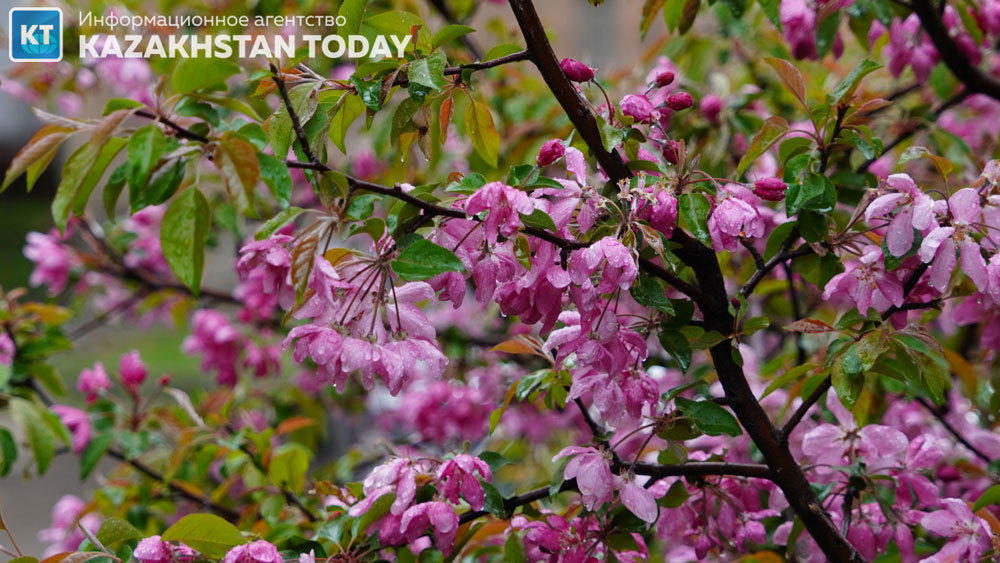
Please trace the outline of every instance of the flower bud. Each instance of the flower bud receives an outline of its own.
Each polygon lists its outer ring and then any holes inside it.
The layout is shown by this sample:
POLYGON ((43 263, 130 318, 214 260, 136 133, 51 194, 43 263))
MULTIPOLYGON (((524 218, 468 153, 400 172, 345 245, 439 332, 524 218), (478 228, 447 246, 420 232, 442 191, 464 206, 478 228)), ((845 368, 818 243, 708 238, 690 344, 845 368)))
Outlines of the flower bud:
POLYGON ((679 161, 680 149, 680 144, 674 140, 669 139, 665 141, 662 151, 662 155, 665 161, 673 165, 677 165, 679 161))
POLYGON ((673 82, 675 78, 675 74, 670 71, 664 71, 657 75, 654 83, 656 88, 661 88, 669 85, 673 82))
POLYGON ((655 108, 646 96, 629 94, 625 96, 620 103, 621 110, 624 114, 633 118, 636 122, 643 123, 651 123, 657 115, 655 108))
POLYGON ((692 96, 686 92, 677 92, 670 95, 667 99, 667 104, 672 110, 679 111, 692 107, 694 102, 692 96))
POLYGON ((143 383, 147 375, 147 370, 139 355, 138 351, 133 351, 122 356, 119 363, 119 370, 122 381, 126 388, 132 391, 137 390, 143 383))
POLYGON ((160 378, 159 383, 160 386, 163 387, 170 385, 171 381, 171 379, 169 375, 165 375, 160 378))
POLYGON ((569 80, 576 82, 587 82, 594 78, 594 69, 576 60, 568 58, 564 58, 560 64, 563 71, 569 80))
POLYGON ((543 144, 539 152, 537 159, 537 164, 540 166, 549 166, 560 158, 564 156, 565 152, 565 147, 560 139, 551 139, 543 144))
POLYGON ((781 179, 774 177, 768 177, 755 182, 753 191, 756 196, 769 201, 780 201, 784 199, 787 186, 781 179))
POLYGON ((714 124, 718 123, 718 119, 723 106, 723 102, 721 98, 714 94, 708 94, 700 102, 699 106, 701 114, 703 117, 714 124))

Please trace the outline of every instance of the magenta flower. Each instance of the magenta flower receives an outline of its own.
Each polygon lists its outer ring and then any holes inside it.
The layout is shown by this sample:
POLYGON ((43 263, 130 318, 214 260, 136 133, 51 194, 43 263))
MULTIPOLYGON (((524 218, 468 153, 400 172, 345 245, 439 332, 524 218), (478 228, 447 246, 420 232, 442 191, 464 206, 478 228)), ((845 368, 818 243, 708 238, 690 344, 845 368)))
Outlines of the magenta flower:
POLYGON ((142 539, 138 544, 132 554, 139 563, 169 563, 173 561, 173 551, 169 543, 162 540, 158 534, 142 539))
POLYGON ((980 561, 985 553, 991 548, 991 530, 986 520, 975 515, 965 501, 955 498, 945 498, 940 501, 944 508, 926 515, 920 522, 921 526, 936 535, 950 539, 935 555, 923 560, 929 563, 941 563, 955 561, 980 561))
POLYGON ((560 139, 551 139, 543 144, 539 152, 537 159, 538 166, 548 166, 552 164, 564 155, 566 151, 565 145, 563 143, 560 139))
POLYGON ((42 554, 47 558, 57 554, 69 551, 76 551, 85 538, 83 532, 79 529, 78 524, 92 533, 96 533, 101 524, 100 518, 94 513, 82 514, 87 505, 83 500, 73 495, 65 495, 53 506, 51 526, 38 532, 37 536, 40 541, 49 545, 42 554))
POLYGON ((280 234, 275 234, 265 240, 249 242, 240 249, 240 256, 235 267, 244 281, 252 277, 260 278, 262 292, 280 297, 283 306, 288 307, 294 302, 294 290, 291 286, 289 275, 291 268, 291 258, 290 245, 293 240, 291 236, 280 234))
POLYGON ((429 527, 433 528, 436 547, 446 554, 450 553, 454 547, 455 538, 459 524, 459 517, 455 512, 454 508, 443 502, 424 502, 411 507, 402 514, 400 521, 400 529, 410 542, 416 541, 429 527))
POLYGON ((594 69, 577 60, 565 58, 560 63, 561 68, 569 80, 576 82, 587 82, 594 78, 594 69))
POLYGON ((484 211, 489 211, 484 221, 484 229, 490 242, 495 244, 499 235, 509 237, 516 233, 521 226, 519 214, 530 214, 535 208, 533 201, 527 194, 515 188, 506 185, 501 182, 492 182, 483 186, 470 196, 466 206, 466 212, 470 215, 475 215, 484 211))
POLYGON ((678 202, 675 196, 668 189, 646 188, 636 199, 636 216, 641 219, 647 220, 653 228, 670 238, 677 221, 677 208, 678 202))
POLYGON ((119 370, 122 381, 126 388, 135 393, 141 386, 145 380, 148 374, 146 367, 141 359, 138 351, 134 350, 121 356, 119 364, 119 370))
POLYGON ((671 71, 667 70, 668 71, 663 71, 657 74, 653 82, 656 88, 662 88, 669 85, 673 83, 675 79, 675 73, 671 71))
POLYGON ((924 232, 934 224, 934 200, 917 187, 913 180, 907 174, 893 174, 887 178, 886 184, 896 191, 878 197, 869 204, 865 211, 865 218, 870 224, 873 218, 887 217, 893 210, 899 210, 889 223, 886 233, 886 246, 892 256, 902 256, 909 252, 913 244, 914 237, 913 229, 924 232))
POLYGON ((814 9, 807 0, 781 0, 780 7, 780 18, 784 37, 791 47, 793 56, 797 59, 816 58, 817 52, 815 40, 816 34, 816 14, 814 9))
POLYGON ((88 402, 92 402, 96 400, 98 395, 111 388, 111 382, 101 362, 96 362, 92 368, 84 368, 79 375, 76 388, 82 393, 84 393, 88 402))
POLYGON ((623 114, 632 117, 637 123, 652 123, 658 114, 655 108, 647 97, 642 95, 629 94, 622 98, 620 105, 623 114))
POLYGON ((167 206, 163 204, 144 208, 125 220, 122 226, 123 230, 136 236, 129 245, 123 260, 126 266, 133 269, 141 269, 165 277, 171 276, 172 272, 162 252, 160 241, 160 228, 167 206))
POLYGON ((275 546, 269 542, 262 540, 257 540, 251 543, 239 545, 228 551, 223 559, 223 563, 283 563, 283 559, 275 546))
POLYGON ((734 184, 724 189, 720 189, 715 207, 708 219, 707 224, 714 249, 718 252, 738 249, 740 236, 752 239, 764 236, 765 230, 765 223, 756 207, 745 199, 749 191, 734 184))
POLYGON ((667 97, 666 104, 671 110, 680 111, 692 107, 694 103, 693 98, 690 93, 683 91, 671 94, 667 97))
POLYGON ((581 285, 589 282, 590 276, 601 269, 601 277, 596 289, 597 293, 602 294, 610 293, 616 289, 622 289, 627 290, 634 282, 638 275, 636 260, 629 249, 614 237, 609 236, 601 239, 587 247, 576 250, 571 255, 569 271, 570 278, 574 284, 581 285))
POLYGON ((622 503, 627 508, 636 516, 645 522, 652 523, 656 521, 659 513, 659 509, 654 494, 648 489, 624 477, 618 477, 618 486, 622 503))
POLYGON ((445 499, 457 504, 460 496, 465 499, 473 510, 481 510, 484 502, 484 490, 474 474, 478 472, 481 477, 487 481, 492 481, 492 472, 489 465, 478 457, 460 454, 442 464, 438 470, 437 477, 441 484, 440 493, 445 499))
POLYGON ((589 510, 593 510, 597 507, 611 500, 615 488, 616 480, 610 469, 609 461, 605 454, 591 447, 570 446, 563 449, 551 459, 554 462, 564 457, 573 456, 565 468, 563 476, 567 480, 575 478, 579 489, 584 506, 589 510))
POLYGON ((65 288, 71 270, 79 264, 79 260, 63 243, 64 238, 56 229, 52 229, 48 234, 33 232, 27 233, 27 244, 23 251, 25 257, 34 262, 35 266, 29 279, 29 283, 33 288, 42 285, 47 286, 50 295, 58 294, 65 288))
POLYGON ((781 179, 774 177, 768 177, 755 181, 754 186, 753 193, 764 200, 771 201, 780 201, 784 200, 787 186, 781 179))
POLYGON ((207 309, 202 309, 195 312, 191 321, 192 333, 186 337, 182 345, 182 350, 189 354, 200 354, 202 358, 201 367, 205 370, 215 371, 219 383, 223 385, 235 385, 237 378, 236 366, 246 343, 245 337, 233 326, 225 315, 218 311, 207 309))
POLYGON ((889 42, 885 49, 886 56, 889 60, 889 70, 893 75, 898 77, 907 65, 911 66, 918 81, 925 82, 939 59, 937 51, 922 32, 920 21, 916 14, 912 14, 904 20, 895 19, 890 26, 889 33, 889 42))
POLYGON ((642 417, 644 407, 650 406, 651 412, 659 401, 659 389, 657 383, 644 371, 635 369, 613 370, 609 372, 595 369, 576 369, 573 373, 573 381, 568 397, 573 400, 588 393, 592 395, 592 403, 601 413, 604 420, 613 427, 619 427, 627 421, 635 421, 642 417))
POLYGON ((895 273, 885 271, 882 261, 882 250, 875 246, 868 246, 858 260, 847 263, 845 271, 832 277, 824 289, 823 299, 830 300, 833 296, 844 294, 850 297, 855 303, 857 309, 862 315, 867 314, 868 308, 872 307, 881 312, 886 310, 891 306, 901 306, 904 301, 903 285, 895 273))
POLYGON ((10 366, 13 362, 16 351, 16 347, 14 342, 7 332, 0 332, 0 365, 10 366))
POLYGON ((979 193, 974 188, 964 188, 955 192, 948 200, 948 207, 950 218, 950 226, 939 226, 930 231, 924 239, 918 251, 919 258, 925 263, 930 263, 928 274, 930 278, 928 284, 938 291, 944 291, 956 266, 956 254, 961 254, 961 268, 975 285, 982 290, 988 290, 987 267, 978 243, 971 237, 983 220, 983 216, 979 193))
POLYGON ((363 490, 365 497, 349 509, 349 513, 352 517, 356 517, 367 512, 378 498, 392 492, 397 494, 390 508, 390 513, 397 516, 402 515, 414 500, 417 488, 416 479, 418 473, 423 471, 423 466, 407 458, 395 458, 374 468, 363 482, 363 490))
POLYGON ((711 123, 716 124, 719 122, 719 117, 723 108, 723 102, 722 98, 715 94, 708 94, 702 98, 699 104, 699 109, 702 116, 711 123))
POLYGON ((51 410, 57 414, 62 422, 70 432, 72 439, 72 448, 75 453, 79 454, 84 450, 91 440, 91 427, 88 416, 86 412, 76 408, 64 405, 52 405, 51 410))
POLYGON ((824 423, 806 433, 802 439, 802 452, 816 463, 830 465, 841 465, 845 456, 852 459, 859 454, 864 458, 869 469, 873 469, 895 465, 894 459, 906 450, 909 441, 903 433, 893 427, 876 424, 869 424, 859 429, 853 417, 844 407, 833 390, 827 393, 826 405, 838 421, 838 425, 824 423))

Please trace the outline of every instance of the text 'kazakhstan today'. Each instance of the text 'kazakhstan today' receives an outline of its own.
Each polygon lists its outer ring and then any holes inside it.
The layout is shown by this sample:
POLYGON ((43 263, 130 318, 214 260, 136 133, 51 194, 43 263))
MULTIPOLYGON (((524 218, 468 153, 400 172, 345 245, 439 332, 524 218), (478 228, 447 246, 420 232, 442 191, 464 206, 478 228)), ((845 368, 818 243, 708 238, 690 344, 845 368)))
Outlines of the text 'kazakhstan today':
POLYGON ((229 58, 235 56, 239 58, 294 58, 300 47, 305 46, 310 58, 321 56, 329 58, 370 58, 377 59, 389 57, 402 58, 413 36, 378 35, 371 39, 361 35, 349 35, 345 37, 338 35, 196 35, 192 34, 160 36, 152 35, 126 35, 120 39, 113 35, 79 35, 80 56, 84 58, 150 58, 154 56, 169 58, 229 58))

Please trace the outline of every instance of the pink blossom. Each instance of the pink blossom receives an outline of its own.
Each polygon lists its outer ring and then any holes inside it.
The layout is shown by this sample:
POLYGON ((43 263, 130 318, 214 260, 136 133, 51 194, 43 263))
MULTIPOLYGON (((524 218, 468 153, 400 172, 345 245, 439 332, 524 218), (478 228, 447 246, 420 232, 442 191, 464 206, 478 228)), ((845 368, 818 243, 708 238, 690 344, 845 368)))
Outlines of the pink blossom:
POLYGON ((10 366, 13 362, 16 352, 16 347, 14 342, 7 332, 0 332, 0 365, 10 366))
POLYGON ((111 382, 101 362, 96 362, 92 368, 84 368, 79 375, 76 388, 82 393, 84 393, 88 402, 92 402, 96 400, 98 395, 111 388, 111 382))
POLYGON ((615 238, 609 236, 601 239, 587 247, 573 251, 571 256, 569 272, 571 281, 578 285, 589 283, 589 277, 600 269, 601 277, 596 289, 597 293, 604 294, 609 293, 617 289, 628 289, 639 275, 635 257, 622 243, 615 238))
POLYGON ((51 526, 38 532, 38 540, 49 545, 43 552, 43 557, 50 557, 59 553, 76 550, 85 538, 83 532, 79 530, 78 524, 92 533, 96 533, 101 525, 101 519, 94 513, 83 513, 87 504, 81 499, 73 495, 65 495, 59 499, 53 507, 51 526))
POLYGON ((134 393, 141 387, 146 378, 148 373, 145 365, 141 359, 138 351, 134 350, 121 356, 119 364, 119 370, 122 381, 126 388, 130 390, 134 393))
POLYGON ((225 555, 222 563, 283 563, 283 559, 275 546, 269 542, 262 540, 257 540, 251 543, 239 545, 229 550, 225 555))
POLYGON ((197 558, 197 552, 183 543, 178 543, 163 541, 160 535, 153 535, 139 541, 133 553, 133 557, 140 563, 165 563, 193 561, 197 558))
POLYGON ((64 405, 52 405, 51 410, 57 414, 62 422, 70 432, 72 439, 72 446, 74 453, 80 454, 89 443, 91 438, 91 427, 88 416, 86 412, 76 408, 64 405))
POLYGON ((538 166, 548 166, 552 164, 564 155, 566 151, 565 145, 563 143, 560 139, 551 139, 543 144, 539 152, 537 159, 538 166))
POLYGON ((560 64, 561 68, 569 80, 576 82, 588 82, 594 78, 594 69, 576 60, 568 58, 563 58, 560 64))
POLYGON ((429 527, 433 528, 436 547, 446 554, 450 553, 454 547, 455 538, 459 524, 459 517, 455 512, 454 508, 443 502, 424 502, 411 507, 402 514, 400 521, 400 529, 410 542, 417 540, 425 531, 429 527))
POLYGON ((913 229, 924 232, 934 224, 934 200, 917 187, 913 180, 907 174, 893 174, 887 178, 886 184, 897 191, 876 197, 865 210, 865 218, 870 224, 874 218, 887 217, 893 210, 899 210, 889 224, 886 235, 886 246, 892 256, 903 256, 912 249, 914 237, 913 229))
POLYGON ((442 464, 438 469, 437 478, 440 482, 440 492, 443 498, 457 504, 460 496, 465 499, 473 510, 481 510, 484 502, 484 490, 474 474, 478 472, 481 477, 488 482, 492 480, 492 472, 489 465, 477 457, 464 454, 460 454, 442 464))
POLYGON ((802 441, 802 452, 816 463, 840 466, 845 455, 852 459, 856 455, 861 455, 868 464, 869 469, 893 465, 893 459, 904 452, 909 442, 903 433, 893 427, 876 424, 869 424, 859 429, 852 416, 844 407, 832 389, 827 395, 826 406, 835 416, 839 425, 821 424, 804 435, 802 441))
POLYGON ((618 487, 622 504, 643 521, 650 523, 655 522, 659 513, 659 509, 655 497, 651 491, 629 479, 622 477, 618 477, 618 487))
POLYGON ((644 407, 649 407, 652 412, 659 401, 659 391, 656 383, 644 370, 631 369, 606 371, 594 369, 578 369, 573 372, 574 377, 568 398, 574 399, 589 393, 593 398, 593 404, 601 413, 604 420, 613 427, 618 427, 627 421, 636 421, 642 417, 644 407))
POLYGON ((968 561, 980 561, 985 553, 991 548, 991 529, 986 520, 975 515, 965 501, 955 498, 945 498, 940 501, 943 508, 926 515, 919 523, 931 533, 950 539, 935 555, 922 560, 929 563, 940 563, 963 560, 968 561))
POLYGON ((715 94, 708 94, 702 98, 699 104, 699 109, 701 114, 705 119, 714 124, 718 124, 720 114, 723 108, 723 101, 721 97, 715 94))
POLYGON ((919 18, 916 14, 912 14, 904 20, 895 19, 890 26, 889 33, 889 43, 884 50, 889 60, 889 70, 895 76, 899 76, 907 65, 911 66, 918 81, 926 82, 931 70, 937 63, 939 58, 936 50, 927 38, 923 34, 919 18))
POLYGON ((489 211, 483 224, 488 240, 492 243, 496 243, 498 234, 506 237, 510 237, 517 232, 521 225, 519 214, 529 214, 536 208, 533 202, 527 194, 515 188, 506 185, 501 182, 493 182, 485 185, 477 190, 469 199, 466 206, 466 212, 470 215, 475 215, 484 211, 489 211))
POLYGON ((882 253, 880 247, 868 246, 858 260, 846 263, 846 270, 830 279, 823 292, 823 298, 829 300, 835 295, 847 295, 854 301, 857 309, 864 316, 870 306, 881 312, 892 306, 900 307, 904 301, 903 284, 894 273, 885 271, 881 261, 882 253))
POLYGON ((753 193, 764 200, 773 201, 782 201, 785 197, 785 193, 787 189, 787 185, 780 179, 775 177, 768 177, 755 181, 754 186, 753 193))
POLYGON ((948 207, 950 218, 950 226, 938 226, 929 232, 923 241, 918 251, 919 258, 925 263, 930 263, 928 274, 930 278, 928 284, 938 291, 944 291, 956 266, 956 254, 961 254, 961 268, 978 288, 984 290, 988 288, 987 271, 986 263, 982 256, 979 245, 971 236, 982 221, 982 209, 978 192, 972 188, 964 188, 955 192, 948 200, 948 207))
POLYGON ((656 75, 653 81, 654 85, 658 88, 662 88, 669 85, 673 83, 675 79, 675 74, 671 71, 667 70, 661 72, 656 75))
POLYGON ((563 477, 567 480, 575 478, 579 489, 584 506, 589 510, 593 510, 597 507, 611 500, 615 488, 616 480, 610 469, 609 462, 604 453, 589 447, 570 446, 563 449, 552 458, 553 462, 564 457, 572 456, 564 471, 563 477))
POLYGON ((29 283, 34 287, 44 285, 48 286, 49 294, 54 295, 59 293, 65 288, 71 270, 79 264, 79 259, 64 245, 65 237, 59 233, 56 229, 52 229, 48 234, 33 232, 27 234, 27 244, 23 251, 25 257, 34 262, 35 266, 29 279, 29 283))
POLYGON ((754 197, 744 188, 733 185, 726 188, 720 189, 715 207, 712 211, 707 223, 714 249, 718 252, 725 250, 732 251, 738 249, 740 236, 752 239, 763 237, 765 232, 765 223, 756 207, 749 202, 747 196, 754 197))
POLYGON ((643 189, 636 198, 636 216, 647 221, 654 228, 670 238, 677 221, 677 199, 669 190, 654 188, 643 189))
POLYGON ((423 465, 407 458, 395 458, 374 468, 364 480, 362 487, 365 497, 349 509, 349 513, 352 517, 356 517, 368 511, 377 499, 394 491, 396 496, 390 508, 390 513, 397 516, 402 515, 413 502, 417 490, 416 479, 418 473, 424 470, 423 465))
POLYGON ((130 243, 123 259, 124 264, 129 268, 142 269, 159 276, 171 276, 172 272, 163 255, 160 240, 160 228, 167 206, 164 204, 155 206, 149 206, 135 213, 123 223, 122 229, 136 236, 130 243))
POLYGON ((290 247, 293 237, 280 233, 263 240, 250 242, 241 248, 236 267, 243 281, 234 293, 245 304, 248 320, 269 318, 278 305, 288 310, 294 303, 295 291, 290 281, 291 261, 290 247))
POLYGON ((222 385, 235 385, 237 378, 236 364, 246 344, 246 338, 236 330, 225 315, 218 311, 207 309, 202 309, 195 312, 191 319, 192 333, 183 341, 182 350, 188 354, 200 354, 202 358, 201 365, 202 369, 216 372, 217 380, 222 385))
POLYGON ((657 115, 655 108, 646 96, 642 95, 629 94, 622 98, 620 105, 623 114, 632 117, 637 123, 651 123, 657 115))
POLYGON ((816 32, 816 14, 813 8, 807 0, 781 0, 780 9, 780 18, 782 26, 782 32, 786 41, 790 44, 793 56, 798 59, 816 58, 817 52, 815 40, 816 32))

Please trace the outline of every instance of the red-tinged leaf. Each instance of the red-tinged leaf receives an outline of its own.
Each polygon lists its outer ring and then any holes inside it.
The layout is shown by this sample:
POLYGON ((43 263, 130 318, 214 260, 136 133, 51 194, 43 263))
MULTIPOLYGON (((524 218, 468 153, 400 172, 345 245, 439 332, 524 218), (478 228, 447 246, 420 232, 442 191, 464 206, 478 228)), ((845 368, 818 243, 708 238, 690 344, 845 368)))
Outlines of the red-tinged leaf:
POLYGON ((252 212, 255 188, 260 178, 260 167, 255 147, 250 143, 240 138, 232 136, 225 136, 217 145, 214 156, 213 161, 219 170, 229 195, 235 204, 245 213, 252 212))
POLYGON ((778 116, 772 116, 766 120, 762 128, 753 138, 747 152, 739 162, 737 168, 737 174, 741 175, 762 155, 775 143, 783 137, 789 131, 789 126, 786 120, 778 116))
POLYGON ((293 242, 291 276, 293 285, 296 289, 300 302, 308 284, 314 264, 315 257, 318 251, 320 242, 325 236, 330 226, 329 220, 321 220, 312 225, 299 234, 293 242))
POLYGON ((530 344, 519 338, 512 338, 504 341, 491 348, 491 351, 495 351, 516 354, 534 354, 536 351, 530 344))
POLYGON ((836 328, 822 321, 815 319, 801 319, 785 326, 784 329, 787 332, 814 333, 837 332, 836 328))
MULTIPOLYGON (((52 124, 45 124, 31 138, 25 146, 16 154, 7 170, 3 183, 0 187, 1 194, 10 184, 35 163, 43 163, 47 166, 62 144, 76 129, 52 124)), ((28 192, 32 187, 34 178, 28 178, 28 192)))
POLYGON ((448 96, 441 104, 439 116, 440 126, 440 135, 441 139, 445 139, 447 136, 447 132, 453 113, 454 105, 452 96, 448 96))
POLYGON ((278 425, 276 429, 276 434, 280 435, 290 433, 300 429, 316 425, 316 420, 312 418, 303 416, 294 416, 285 420, 278 425))
POLYGON ((786 60, 772 57, 768 57, 763 59, 775 70, 785 87, 797 98, 804 108, 808 110, 805 98, 805 81, 802 75, 794 65, 786 60))
POLYGON ((479 102, 471 101, 465 111, 465 130, 478 155, 491 167, 496 167, 499 150, 500 138, 495 126, 493 118, 487 106, 479 102))

